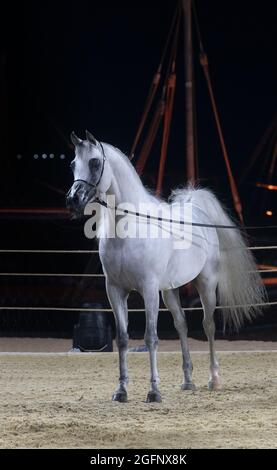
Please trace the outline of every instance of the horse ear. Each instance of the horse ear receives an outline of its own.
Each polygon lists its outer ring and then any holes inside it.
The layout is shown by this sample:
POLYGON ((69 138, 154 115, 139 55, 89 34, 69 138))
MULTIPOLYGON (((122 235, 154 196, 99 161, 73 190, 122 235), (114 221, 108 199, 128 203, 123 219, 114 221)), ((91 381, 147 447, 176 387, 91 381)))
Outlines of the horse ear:
POLYGON ((98 146, 98 142, 94 136, 87 130, 86 131, 86 137, 89 142, 96 146, 98 146))
POLYGON ((75 147, 76 146, 82 144, 83 141, 77 137, 74 131, 71 134, 71 141, 75 147))

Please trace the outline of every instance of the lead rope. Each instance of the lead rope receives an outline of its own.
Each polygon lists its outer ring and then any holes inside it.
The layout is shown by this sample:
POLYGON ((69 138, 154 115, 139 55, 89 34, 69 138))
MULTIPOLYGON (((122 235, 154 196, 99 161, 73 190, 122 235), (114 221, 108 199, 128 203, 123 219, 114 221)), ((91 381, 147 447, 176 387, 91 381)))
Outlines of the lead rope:
POLYGON ((182 221, 182 220, 178 221, 173 219, 169 219, 161 217, 152 216, 148 214, 143 214, 125 209, 118 208, 117 206, 113 207, 108 206, 106 202, 98 198, 93 201, 108 209, 119 211, 123 214, 130 215, 137 217, 143 217, 149 220, 155 220, 161 222, 175 223, 177 224, 203 227, 212 228, 231 229, 242 230, 249 229, 247 230, 262 229, 276 229, 277 226, 252 226, 242 227, 234 225, 228 225, 210 224, 191 222, 182 221))

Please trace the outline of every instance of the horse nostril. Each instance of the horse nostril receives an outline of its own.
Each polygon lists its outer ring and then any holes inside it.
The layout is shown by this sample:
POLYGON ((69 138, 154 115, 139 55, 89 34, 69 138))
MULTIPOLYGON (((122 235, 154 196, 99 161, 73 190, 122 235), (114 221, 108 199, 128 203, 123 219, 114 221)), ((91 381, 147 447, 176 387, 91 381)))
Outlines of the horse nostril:
POLYGON ((68 208, 72 207, 78 203, 78 195, 75 193, 72 195, 67 196, 66 200, 66 204, 68 208))
POLYGON ((77 204, 79 199, 78 196, 77 192, 76 194, 75 192, 72 197, 72 200, 73 204, 77 204))

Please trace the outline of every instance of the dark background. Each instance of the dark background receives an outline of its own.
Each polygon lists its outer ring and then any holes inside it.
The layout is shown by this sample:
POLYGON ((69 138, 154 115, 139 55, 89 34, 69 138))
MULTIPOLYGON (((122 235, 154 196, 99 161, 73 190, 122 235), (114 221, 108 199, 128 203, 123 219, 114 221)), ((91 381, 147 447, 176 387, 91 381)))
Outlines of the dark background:
MULTIPOLYGON (((67 163, 73 156, 66 140, 73 129, 83 137, 85 128, 90 129, 99 139, 113 144, 128 154, 132 145, 151 80, 159 62, 177 2, 173 0, 136 2, 80 0, 36 2, 38 1, 11 3, 7 17, 7 28, 1 43, 1 160, 9 179, 4 181, 1 189, 2 205, 64 205, 63 197, 40 184, 41 180, 63 189, 70 185, 71 178, 67 163), (12 192, 9 183, 11 178, 17 183, 12 192), (48 157, 44 160, 40 157, 44 152, 48 157), (49 159, 49 153, 55 154, 55 158, 49 159), (39 154, 38 160, 34 160, 33 154, 39 154), (65 160, 60 159, 60 154, 65 154, 65 160)), ((276 78, 275 59, 276 3, 268 0, 264 2, 242 1, 195 0, 204 44, 210 63, 210 70, 231 162, 237 179, 247 163, 252 152, 276 112, 276 78)), ((197 127, 200 179, 214 188, 228 201, 230 195, 227 184, 226 173, 214 123, 205 82, 199 65, 197 39, 194 32, 197 117, 197 127)), ((177 93, 165 180, 165 194, 169 191, 168 185, 185 183, 186 174, 185 161, 183 45, 181 30, 177 67, 177 93)), ((151 172, 155 183, 160 146, 158 139, 145 172, 151 172)), ((250 176, 250 181, 261 175, 258 163, 250 176)))
MULTIPOLYGON (((85 129, 89 129, 99 139, 114 145, 129 154, 151 81, 159 63, 177 2, 173 0, 106 1, 83 0, 46 2, 29 0, 25 2, 10 2, 5 13, 3 7, 0 52, 0 126, 1 162, 0 207, 64 207, 64 192, 71 185, 72 176, 68 165, 74 155, 68 139, 72 129, 83 138, 85 129)), ((267 0, 263 2, 230 0, 195 0, 204 45, 209 58, 211 76, 234 175, 238 181, 253 151, 276 113, 276 3, 267 0)), ((8 276, 1 281, 0 306, 80 306, 96 301, 108 306, 102 281, 65 278, 14 278, 8 276)), ((90 249, 97 248, 83 236, 83 225, 61 218, 1 214, 1 248, 21 249, 90 249)), ((195 88, 197 115, 197 140, 200 182, 211 187, 230 208, 232 203, 222 155, 217 136, 205 81, 199 64, 197 38, 194 31, 195 88)), ((183 32, 181 30, 177 61, 177 90, 164 184, 164 196, 173 186, 186 183, 185 142, 183 32)), ((1 272, 102 272, 98 256, 37 255, 1 254, 1 272)), ((1 316, 1 334, 70 336, 78 314, 4 311, 1 316)), ((265 218, 265 209, 275 209, 276 192, 254 188, 256 181, 267 182, 265 162, 273 145, 273 140, 239 188, 242 199, 246 223, 269 224, 274 218, 265 218)), ((148 185, 155 187, 160 146, 160 134, 149 159, 143 178, 148 185)), ((251 233, 251 244, 276 244, 275 231, 251 233)), ((276 314, 271 308, 257 324, 265 323, 275 337, 271 324, 276 322, 276 314)), ((201 315, 188 314, 190 329, 201 329, 201 315)), ((276 264, 275 252, 258 253, 261 262, 276 264)), ((160 316, 167 336, 174 333, 169 315, 160 316)), ((143 317, 131 316, 131 324, 143 331, 143 317)), ((194 305, 199 301, 185 291, 183 305, 194 305)), ((269 294, 270 300, 276 300, 275 284, 269 294)), ((134 306, 141 306, 137 297, 132 300, 134 306)))

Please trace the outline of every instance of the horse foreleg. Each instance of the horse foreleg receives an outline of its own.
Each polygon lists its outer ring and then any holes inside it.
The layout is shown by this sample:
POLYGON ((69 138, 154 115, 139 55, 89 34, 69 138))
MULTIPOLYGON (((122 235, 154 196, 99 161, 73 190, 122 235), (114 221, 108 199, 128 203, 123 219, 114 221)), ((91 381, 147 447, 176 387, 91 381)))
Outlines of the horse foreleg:
POLYGON ((119 354, 119 369, 120 373, 118 386, 112 397, 112 401, 127 402, 128 367, 127 362, 128 339, 129 339, 127 330, 128 326, 128 309, 127 304, 128 292, 125 291, 117 286, 115 286, 106 281, 106 289, 109 300, 114 313, 116 328, 116 338, 119 354))
POLYGON ((147 402, 160 402, 162 401, 160 393, 158 389, 159 379, 157 367, 157 353, 158 343, 157 328, 157 324, 159 309, 159 293, 158 289, 146 289, 143 293, 144 300, 145 304, 146 318, 145 342, 148 348, 150 357, 150 368, 151 372, 150 383, 150 390, 147 396, 147 402))

